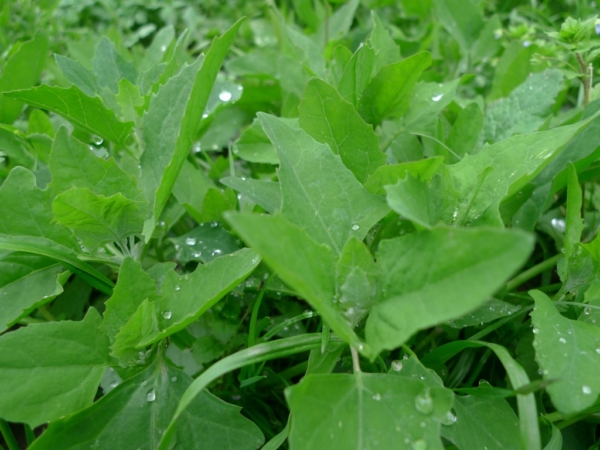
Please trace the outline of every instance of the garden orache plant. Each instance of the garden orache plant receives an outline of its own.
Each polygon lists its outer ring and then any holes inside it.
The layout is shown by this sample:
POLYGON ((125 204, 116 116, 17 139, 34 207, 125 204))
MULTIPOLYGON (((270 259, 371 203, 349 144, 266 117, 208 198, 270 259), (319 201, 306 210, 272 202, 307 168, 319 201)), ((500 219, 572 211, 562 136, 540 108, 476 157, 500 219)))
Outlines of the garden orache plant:
POLYGON ((275 449, 287 444, 291 449, 557 449, 573 440, 568 431, 573 424, 595 430, 588 418, 598 410, 600 343, 597 318, 599 252, 593 190, 600 137, 597 101, 575 115, 547 118, 566 82, 560 71, 545 67, 510 88, 501 79, 486 99, 469 100, 471 77, 438 74, 439 51, 459 51, 462 68, 502 52, 478 7, 463 0, 470 22, 458 16, 455 2, 433 2, 432 11, 454 41, 432 53, 421 47, 402 55, 388 18, 351 1, 332 10, 295 5, 308 33, 291 23, 284 10, 268 9, 270 19, 239 21, 214 41, 204 55, 190 57, 185 33, 176 38, 173 26, 160 29, 146 50, 98 37, 88 63, 55 55, 56 83, 36 85, 41 69, 18 81, 23 59, 48 51, 48 38, 42 32, 10 53, 2 77, 0 141, 5 160, 0 163, 0 430, 10 450, 18 448, 9 423, 21 423, 31 449, 132 448, 275 449), (253 45, 234 47, 249 31, 256 39, 253 45), (530 292, 517 291, 526 282, 530 292))

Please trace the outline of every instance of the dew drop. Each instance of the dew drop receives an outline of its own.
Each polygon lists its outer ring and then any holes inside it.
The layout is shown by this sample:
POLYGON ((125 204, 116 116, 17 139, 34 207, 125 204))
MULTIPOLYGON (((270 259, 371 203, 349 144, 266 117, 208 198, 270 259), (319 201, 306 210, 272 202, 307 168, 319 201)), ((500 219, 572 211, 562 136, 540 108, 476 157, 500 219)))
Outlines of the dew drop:
POLYGON ((112 388, 116 388, 118 385, 119 384, 118 381, 112 381, 114 382, 110 383, 110 387, 112 388))
POLYGON ((141 383, 141 387, 145 387, 148 383, 148 381, 144 381, 141 383))
POLYGON ((418 440, 413 442, 412 445, 412 449, 415 450, 426 450, 427 448, 427 444, 425 440, 421 439, 418 440))
POLYGON ((178 378, 175 376, 174 376, 171 378, 171 382, 176 382, 178 378))
POLYGON ((353 224, 351 228, 354 231, 358 231, 360 227, 358 224, 353 224))
POLYGON ((343 425, 342 421, 338 421, 338 427, 341 428, 343 427, 343 425))
POLYGON ((228 91, 224 90, 219 95, 219 99, 224 102, 228 102, 232 98, 232 94, 228 91))
POLYGON ((401 361, 397 360, 396 360, 391 363, 391 367, 393 371, 397 372, 401 371, 403 367, 403 363, 401 361))
POLYGON ((198 258, 201 257, 201 252, 199 251, 195 251, 197 252, 193 252, 192 255, 194 258, 198 258))
POLYGON ((535 334, 538 334, 539 333, 539 329, 537 328, 533 328, 532 332, 535 334))
POLYGON ((162 45, 160 49, 162 52, 165 52, 167 47, 165 46, 167 45, 162 45))
POLYGON ((103 138, 99 136, 96 135, 92 135, 90 139, 93 144, 99 146, 97 145, 101 145, 103 142, 103 138))
POLYGON ((415 406, 418 411, 424 414, 432 414, 434 407, 433 400, 429 392, 429 389, 427 389, 415 398, 415 406))
POLYGON ((560 339, 559 337, 559 342, 563 344, 566 344, 566 339, 561 337, 560 339))
POLYGON ((379 393, 375 393, 377 394, 374 394, 372 398, 376 401, 380 401, 381 399, 381 395, 379 393))
POLYGON ((442 420, 442 424, 448 426, 453 424, 456 423, 457 419, 456 415, 455 415, 450 411, 448 411, 442 420))
POLYGON ((172 312, 170 311, 164 311, 162 314, 163 318, 167 320, 171 319, 172 315, 172 312))
POLYGON ((531 41, 527 40, 526 39, 523 43, 523 47, 527 47, 531 46, 531 41))
POLYGON ((185 239, 185 243, 189 246, 194 246, 196 243, 196 238, 193 237, 189 237, 185 239))
POLYGON ((176 290, 174 291, 179 291, 181 289, 179 285, 175 285, 174 289, 176 290))
POLYGON ((156 394, 154 390, 150 390, 146 395, 146 400, 149 402, 153 402, 156 398, 156 394))
POLYGON ((588 395, 590 395, 592 392, 591 388, 588 386, 584 386, 586 385, 582 386, 582 390, 583 394, 588 395))
POLYGON ((222 254, 222 251, 219 249, 215 249, 215 250, 211 252, 211 256, 218 256, 222 254))
POLYGON ((600 348, 596 348, 595 351, 597 354, 600 354, 600 348))
POLYGON ((206 114, 205 112, 202 116, 203 119, 207 118, 208 116, 207 112, 206 114))
POLYGON ((433 95, 431 99, 433 100, 431 101, 437 102, 441 100, 443 98, 443 94, 441 93, 437 94, 433 95))
POLYGON ((564 233, 566 229, 566 222, 564 219, 554 218, 551 221, 551 223, 552 227, 557 231, 561 233, 564 233))
POLYGON ((166 224, 165 221, 160 221, 158 224, 159 227, 164 228, 166 224))
POLYGON ((201 152, 202 150, 201 146, 201 142, 199 141, 195 143, 194 143, 192 147, 192 153, 197 154, 201 152))

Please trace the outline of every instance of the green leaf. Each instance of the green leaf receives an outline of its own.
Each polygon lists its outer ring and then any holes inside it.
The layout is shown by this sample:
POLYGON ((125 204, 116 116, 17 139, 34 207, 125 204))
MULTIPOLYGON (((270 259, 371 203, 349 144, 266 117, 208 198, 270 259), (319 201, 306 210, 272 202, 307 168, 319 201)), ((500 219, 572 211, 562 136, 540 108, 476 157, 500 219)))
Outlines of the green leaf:
POLYGON ((399 61, 401 57, 400 53, 400 49, 391 36, 388 30, 385 29, 385 26, 375 11, 371 11, 371 18, 373 23, 373 27, 368 42, 375 52, 375 58, 373 68, 373 73, 377 74, 383 66, 395 63, 399 61))
POLYGON ((549 69, 544 71, 530 75, 524 83, 511 92, 509 96, 489 105, 486 112, 482 137, 484 142, 496 142, 504 140, 513 135, 534 132, 539 128, 550 113, 556 98, 563 87, 563 77, 559 70, 549 69))
POLYGON ((328 244, 338 255, 347 240, 352 237, 362 240, 372 226, 389 211, 382 199, 367 192, 343 164, 340 157, 333 154, 327 145, 317 143, 302 130, 294 130, 278 119, 267 114, 259 113, 259 119, 274 145, 281 161, 279 177, 283 200, 282 213, 285 218, 295 224, 306 228, 307 232, 316 242, 328 244), (335 180, 335 185, 328 185, 326 180, 335 180))
POLYGON ((476 148, 483 126, 484 118, 482 111, 477 103, 473 102, 466 106, 458 115, 448 136, 447 143, 448 147, 452 149, 456 154, 462 158, 467 154, 472 154, 476 148))
POLYGON ((234 237, 218 223, 213 222, 211 223, 202 223, 191 231, 175 238, 169 238, 174 245, 177 253, 176 259, 183 264, 193 261, 205 263, 209 262, 223 255, 227 255, 239 250, 240 248, 234 237))
POLYGON ((201 211, 204 198, 208 190, 214 186, 213 182, 208 177, 204 172, 195 168, 190 162, 186 160, 183 165, 173 189, 173 194, 179 203, 184 206, 188 205, 197 211, 201 211))
POLYGON ((235 177, 225 177, 220 180, 224 185, 232 188, 249 198, 268 212, 272 214, 281 209, 282 198, 280 183, 250 179, 246 179, 235 177))
POLYGON ((384 165, 378 168, 367 180, 364 185, 365 189, 374 194, 379 195, 386 195, 385 186, 396 184, 402 179, 406 179, 408 175, 425 181, 429 181, 440 167, 444 159, 441 155, 440 157, 428 158, 417 161, 391 165, 384 165))
POLYGON ((289 437, 290 447, 296 450, 322 448, 342 448, 365 449, 373 448, 418 449, 444 449, 439 435, 442 419, 452 406, 453 396, 451 391, 438 387, 430 388, 421 380, 382 374, 355 373, 357 374, 308 375, 297 385, 286 389, 286 396, 293 418, 289 437))
POLYGON ((137 189, 135 179, 121 169, 113 158, 106 160, 97 156, 84 144, 75 138, 69 135, 65 127, 61 127, 58 132, 54 141, 50 155, 49 168, 52 175, 52 181, 50 185, 55 194, 60 194, 74 187, 88 189, 99 195, 110 196, 120 193, 125 197, 134 200, 142 200, 141 192, 137 189))
POLYGON ((62 55, 55 54, 54 58, 57 65, 69 81, 78 88, 86 95, 93 98, 100 90, 97 82, 92 71, 89 70, 78 62, 62 55))
POLYGON ((250 162, 273 164, 279 164, 279 160, 274 148, 263 129, 258 119, 254 119, 253 124, 243 132, 233 146, 233 151, 236 156, 250 162))
POLYGON ((116 95, 118 91, 119 80, 126 79, 135 85, 138 75, 134 63, 125 61, 117 51, 112 41, 104 36, 97 45, 94 57, 92 61, 93 70, 100 88, 108 88, 116 95))
POLYGON ((353 343, 358 347, 363 345, 332 302, 335 292, 335 255, 328 246, 319 244, 309 237, 306 231, 291 223, 280 215, 272 216, 263 216, 228 212, 225 216, 227 220, 246 242, 259 253, 266 263, 276 271, 279 277, 303 297, 319 312, 334 331, 348 343, 353 343), (277 236, 277 240, 272 239, 277 236))
POLYGON ((576 124, 536 133, 515 136, 484 148, 474 156, 466 155, 459 163, 449 166, 449 170, 455 181, 455 185, 462 195, 470 195, 479 184, 477 195, 471 203, 467 220, 475 220, 482 218, 496 224, 499 220, 497 206, 501 200, 516 193, 535 177, 559 152, 562 147, 581 130, 589 124, 588 120, 576 124), (481 173, 488 167, 493 167, 492 171, 482 182, 479 178, 481 173))
MULTIPOLYGON (((73 415, 50 424, 49 428, 31 446, 32 450, 47 450, 59 448, 66 450, 83 450, 91 447, 106 448, 156 449, 164 431, 169 423, 181 396, 192 380, 187 374, 166 364, 160 358, 146 370, 124 382, 91 406, 73 415)), ((256 425, 240 414, 240 408, 226 403, 205 391, 193 401, 177 422, 176 442, 178 446, 188 449, 235 450, 254 450, 263 444, 264 437, 256 425)))
POLYGON ((167 273, 162 284, 162 296, 159 302, 160 311, 159 322, 160 332, 150 335, 146 335, 138 345, 141 347, 152 343, 181 330, 197 319, 250 274, 259 265, 260 259, 256 253, 249 249, 245 249, 217 258, 207 264, 199 265, 193 273, 181 276, 172 270, 167 273))
POLYGON ((108 361, 108 343, 106 337, 97 330, 101 320, 100 315, 92 307, 82 322, 61 322, 31 325, 0 336, 0 417, 13 422, 24 422, 33 427, 69 414, 91 404, 93 400, 108 361))
POLYGON ((360 113, 367 122, 378 126, 384 119, 399 117, 406 113, 413 90, 421 74, 431 63, 431 54, 424 51, 403 60, 383 67, 367 87, 361 100, 360 113))
POLYGON ((489 450, 495 450, 516 449, 520 448, 519 429, 519 422, 517 416, 505 399, 470 396, 455 397, 454 406, 454 423, 442 427, 442 436, 447 439, 461 449, 487 448, 489 450))
POLYGON ((149 109, 143 119, 143 138, 145 149, 140 161, 142 172, 140 186, 144 192, 148 201, 153 205, 153 218, 146 224, 144 234, 147 242, 150 238, 155 225, 170 195, 193 141, 218 72, 239 27, 242 23, 239 21, 220 37, 215 39, 204 59, 200 57, 192 65, 184 67, 179 74, 168 81, 151 100, 149 109))
POLYGON ((429 127, 438 120, 438 113, 455 100, 454 99, 456 91, 461 79, 457 79, 443 84, 439 83, 420 83, 415 86, 410 102, 410 106, 404 118, 405 128, 411 132, 418 131, 427 132, 429 127))
POLYGON ((348 241, 344 247, 336 266, 336 294, 335 301, 350 324, 355 325, 367 315, 375 301, 377 277, 377 270, 371 254, 365 244, 353 238, 348 241))
POLYGON ((43 85, 27 90, 13 91, 5 95, 22 101, 36 107, 54 112, 62 116, 81 129, 121 145, 125 145, 133 127, 133 123, 119 121, 112 110, 106 108, 99 97, 90 97, 84 94, 78 87, 63 88, 52 86, 43 85))
POLYGON ((393 349, 402 344, 415 332, 442 322, 457 318, 477 308, 525 262, 533 247, 533 237, 521 232, 490 229, 456 229, 441 228, 380 242, 377 258, 380 276, 379 283, 379 302, 373 309, 367 320, 366 329, 367 341, 372 347, 375 354, 384 349, 393 349), (468 291, 462 288, 469 285, 468 291))
POLYGON ((2 74, 0 77, 0 123, 12 124, 19 116, 23 107, 23 103, 16 99, 3 95, 3 92, 29 88, 38 82, 41 73, 44 67, 49 44, 47 34, 41 30, 35 36, 35 38, 20 45, 17 51, 13 52, 4 65, 2 74))
POLYGON ((356 108, 360 105, 360 100, 366 87, 372 79, 375 61, 375 50, 369 45, 362 45, 357 49, 348 62, 343 68, 338 88, 339 94, 356 108))
POLYGON ((96 194, 88 188, 73 188, 56 196, 52 206, 56 220, 63 225, 72 229, 82 241, 84 245, 92 250, 103 244, 111 242, 120 242, 126 237, 141 233, 145 216, 144 203, 128 199, 119 193, 108 197, 96 194))
POLYGON ((470 0, 434 0, 435 11, 438 19, 447 32, 457 41, 463 52, 463 54, 467 54, 479 36, 483 28, 485 23, 478 7, 470 0))
POLYGON ((64 267, 50 259, 31 254, 15 252, 1 252, 0 257, 0 333, 11 327, 20 319, 27 316, 37 307, 50 301, 64 290, 59 282, 59 275, 65 271, 64 267))
POLYGON ((143 269, 140 263, 130 257, 126 257, 121 265, 117 282, 112 295, 105 303, 104 321, 101 327, 108 337, 112 345, 116 336, 121 328, 123 327, 145 299, 156 300, 158 297, 155 281, 143 269))
POLYGON ((457 328, 463 328, 469 326, 476 326, 493 321, 497 319, 511 315, 522 309, 521 305, 514 305, 510 303, 492 298, 476 310, 467 315, 455 320, 448 322, 448 325, 457 328))
POLYGON ((536 353, 536 360, 543 372, 545 380, 556 380, 546 387, 552 401, 557 410, 566 415, 579 412, 591 406, 595 403, 600 391, 600 381, 597 376, 597 367, 600 360, 600 329, 593 325, 579 321, 570 320, 560 314, 547 296, 541 291, 530 291, 530 295, 534 298, 536 307, 531 314, 534 330, 534 346, 536 353))
POLYGON ((363 121, 352 105, 345 101, 332 86, 319 79, 313 79, 308 83, 299 107, 299 122, 302 129, 320 143, 328 144, 335 155, 339 154, 345 166, 353 172, 357 180, 363 183, 379 167, 385 164, 386 156, 379 149, 378 140, 372 128, 363 121))
POLYGON ((569 259, 575 256, 576 248, 581 241, 581 237, 584 227, 583 219, 581 217, 583 193, 578 180, 577 171, 571 163, 568 168, 568 176, 566 210, 566 225, 564 247, 565 245, 565 257, 568 265, 569 259))
POLYGON ((430 228, 440 223, 452 224, 456 222, 461 223, 468 212, 470 204, 461 205, 459 201, 460 194, 456 189, 446 166, 442 166, 438 173, 434 175, 430 180, 426 181, 408 174, 405 179, 400 179, 397 184, 385 187, 388 205, 395 211, 415 223, 426 228, 430 228))
POLYGON ((45 238, 69 248, 79 248, 75 239, 69 231, 63 227, 54 223, 54 218, 51 207, 53 196, 51 191, 37 188, 34 174, 24 168, 18 167, 11 171, 8 177, 0 188, 0 209, 2 216, 0 223, 0 234, 10 236, 29 236, 45 238))

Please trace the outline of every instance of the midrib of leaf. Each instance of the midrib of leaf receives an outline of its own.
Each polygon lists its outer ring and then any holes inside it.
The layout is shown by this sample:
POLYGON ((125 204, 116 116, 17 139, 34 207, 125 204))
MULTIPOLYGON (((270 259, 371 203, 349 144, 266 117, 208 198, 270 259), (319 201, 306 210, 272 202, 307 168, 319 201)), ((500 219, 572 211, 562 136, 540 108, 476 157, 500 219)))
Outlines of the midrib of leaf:
POLYGON ((109 232, 113 234, 114 240, 114 242, 119 242, 120 240, 117 234, 116 233, 108 223, 104 221, 104 219, 91 213, 73 205, 69 203, 67 203, 62 200, 60 200, 64 203, 68 205, 75 210, 80 212, 88 216, 104 226, 109 232))

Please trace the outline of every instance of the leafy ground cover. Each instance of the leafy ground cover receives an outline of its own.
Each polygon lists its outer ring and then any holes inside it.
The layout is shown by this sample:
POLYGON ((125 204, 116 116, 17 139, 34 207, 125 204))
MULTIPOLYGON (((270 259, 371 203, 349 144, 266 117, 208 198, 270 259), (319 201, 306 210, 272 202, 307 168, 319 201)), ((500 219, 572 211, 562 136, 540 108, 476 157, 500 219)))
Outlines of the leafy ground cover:
POLYGON ((600 91, 594 83, 600 38, 595 2, 436 0, 369 1, 207 2, 66 1, 10 2, 0 7, 0 444, 5 449, 259 449, 580 450, 599 449, 600 393, 600 188, 600 91))

